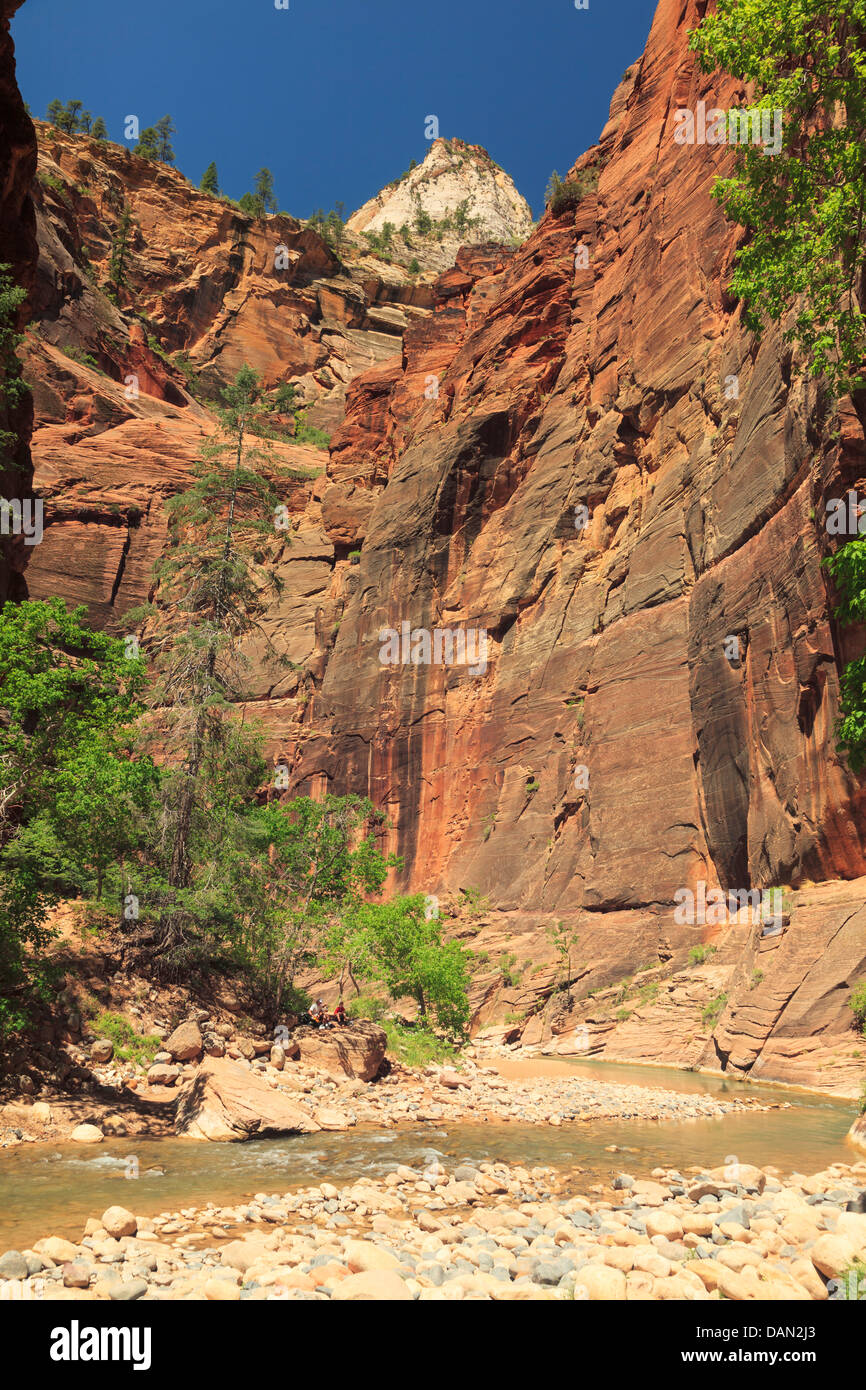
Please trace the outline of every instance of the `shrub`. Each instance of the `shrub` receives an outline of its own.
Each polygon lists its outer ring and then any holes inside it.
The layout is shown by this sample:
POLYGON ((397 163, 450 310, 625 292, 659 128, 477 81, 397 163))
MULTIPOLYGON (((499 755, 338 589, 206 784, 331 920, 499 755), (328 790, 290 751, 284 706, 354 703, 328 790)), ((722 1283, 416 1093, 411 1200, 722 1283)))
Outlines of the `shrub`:
POLYGON ((453 1061, 457 1054, 454 1045, 446 1039, 440 1037, 427 1028, 419 1026, 408 1027, 393 1020, 388 1020, 385 1025, 387 1040, 387 1051, 403 1064, 410 1067, 422 1067, 435 1062, 453 1061))
POLYGON ((94 1032, 100 1037, 109 1039, 114 1045, 115 1058, 122 1061, 131 1061, 139 1065, 145 1066, 151 1064, 154 1054, 162 1048, 162 1040, 154 1035, 139 1035, 122 1015, 110 1012, 103 1012, 95 1021, 93 1025, 94 1032))
POLYGON ((856 986, 849 1001, 849 1005, 854 1015, 861 1032, 866 1036, 866 980, 861 980, 856 986))
POLYGON ((385 1015, 385 1002, 376 996, 365 994, 361 994, 348 1002, 347 1013, 350 1018, 357 1019, 367 1019, 378 1023, 385 1015))
POLYGON ((567 210, 575 209, 586 196, 597 188, 599 179, 599 169, 597 165, 592 165, 580 171, 571 178, 563 181, 554 170, 548 185, 546 202, 549 210, 557 217, 567 210))
POLYGON ((702 1023, 708 1028, 713 1031, 727 1003, 727 994, 722 992, 709 1002, 702 1011, 701 1016, 702 1023))
POLYGON ((717 953, 717 948, 710 945, 698 945, 690 949, 689 954, 689 962, 693 965, 700 965, 717 953))

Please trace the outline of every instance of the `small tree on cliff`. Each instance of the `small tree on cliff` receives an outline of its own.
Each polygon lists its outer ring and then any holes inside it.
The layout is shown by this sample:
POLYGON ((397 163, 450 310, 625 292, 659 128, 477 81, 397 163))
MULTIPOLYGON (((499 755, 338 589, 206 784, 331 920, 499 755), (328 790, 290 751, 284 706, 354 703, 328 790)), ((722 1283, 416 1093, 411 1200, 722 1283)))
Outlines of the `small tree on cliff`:
POLYGON ((171 138, 177 131, 170 115, 166 115, 157 122, 155 126, 157 157, 162 163, 173 164, 175 159, 171 138))
POLYGON ((281 586, 263 562, 268 538, 274 538, 275 491, 259 469, 266 457, 248 444, 250 434, 269 435, 259 376, 246 366, 223 393, 219 436, 206 443, 193 486, 169 504, 171 527, 169 548, 154 570, 159 583, 155 620, 147 639, 157 673, 155 742, 165 750, 171 769, 165 779, 158 854, 164 876, 163 902, 151 952, 171 973, 183 969, 186 948, 218 906, 209 897, 218 879, 224 889, 226 877, 217 871, 221 855, 228 854, 238 818, 265 772, 256 741, 235 713, 233 702, 243 696, 243 641, 255 632, 266 653, 271 649, 259 625, 270 597, 281 586))
POLYGON ((91 134, 92 138, 102 141, 107 140, 108 136, 108 131, 105 123, 102 117, 97 117, 92 127, 91 134))
POLYGON ((116 296, 120 294, 121 289, 127 285, 126 262, 129 247, 132 218, 128 204, 124 203, 116 231, 112 239, 109 265, 108 280, 116 296))
POLYGON ((218 174, 217 167, 215 162, 211 162, 207 167, 203 174, 200 186, 201 191, 217 196, 219 192, 218 174))

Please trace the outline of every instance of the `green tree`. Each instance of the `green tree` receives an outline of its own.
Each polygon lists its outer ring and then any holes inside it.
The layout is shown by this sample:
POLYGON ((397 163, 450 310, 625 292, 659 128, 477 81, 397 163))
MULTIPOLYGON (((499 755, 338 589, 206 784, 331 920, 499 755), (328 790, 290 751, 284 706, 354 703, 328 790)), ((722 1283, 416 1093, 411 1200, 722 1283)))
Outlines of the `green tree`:
POLYGON ((157 677, 154 715, 156 744, 166 750, 169 772, 163 780, 160 858, 166 891, 152 950, 171 970, 182 967, 187 931, 194 933, 209 882, 225 841, 227 855, 238 815, 264 771, 256 742, 237 720, 232 702, 244 695, 243 676, 248 664, 241 648, 244 640, 255 635, 265 655, 274 652, 259 623, 273 594, 282 586, 262 561, 268 538, 274 538, 275 491, 261 469, 268 457, 249 445, 249 435, 270 435, 259 375, 245 366, 223 393, 223 406, 217 409, 220 433, 205 444, 192 487, 170 502, 170 545, 153 572, 158 582, 157 607, 132 619, 151 617, 147 640, 157 677))
POLYGON ((254 183, 254 196, 258 210, 257 215, 264 216, 269 212, 275 213, 279 207, 275 196, 273 174, 268 168, 262 167, 255 176, 254 183))
POLYGON ((140 131, 139 140, 133 153, 143 158, 154 161, 159 160, 160 140, 155 127, 147 127, 140 131))
POLYGON ((579 938, 576 926, 568 926, 564 921, 559 921, 555 926, 551 925, 546 929, 546 933, 553 946, 558 958, 557 981, 566 989, 571 981, 572 967, 572 957, 578 943, 579 938))
MULTIPOLYGON (((23 1027, 34 1001, 44 998, 50 979, 44 965, 44 951, 52 936, 45 924, 47 911, 61 892, 79 886, 69 855, 80 848, 69 837, 87 839, 97 879, 107 862, 97 841, 100 834, 110 836, 114 854, 126 836, 123 806, 109 801, 88 828, 68 821, 72 796, 76 812, 84 812, 87 799, 98 795, 92 780, 126 764, 131 731, 141 711, 139 696, 145 679, 143 662, 127 657, 124 642, 87 628, 83 607, 69 613, 60 599, 5 605, 0 612, 0 1034, 23 1027)), ((126 775, 132 780, 137 774, 132 767, 126 775)))
POLYGON ((800 346, 812 374, 825 376, 831 392, 859 391, 866 387, 866 324, 862 308, 866 283, 866 7, 863 0, 801 0, 779 6, 775 0, 720 0, 716 13, 707 16, 690 38, 704 71, 722 68, 753 85, 753 104, 766 112, 781 111, 784 117, 780 151, 768 156, 760 146, 738 147, 735 176, 717 181, 715 194, 729 216, 750 233, 737 255, 731 290, 745 300, 749 325, 757 332, 767 320, 777 321, 793 307, 793 323, 784 336, 800 346))
MULTIPOLYGON (((866 765, 866 656, 861 656, 848 664, 843 671, 840 680, 840 719, 837 730, 840 751, 847 751, 852 769, 860 772, 866 765)), ((849 541, 825 562, 842 596, 835 615, 844 624, 866 624, 866 538, 857 537, 849 541)))
POLYGON ((207 167, 203 174, 200 186, 201 191, 217 196, 219 193, 218 173, 217 167, 215 162, 211 162, 207 167))
POLYGON ((108 279, 116 295, 128 284, 126 265, 129 249, 132 218, 128 204, 124 203, 115 233, 112 238, 109 265, 108 279))
POLYGON ((61 109, 56 123, 60 129, 68 133, 76 133, 79 129, 79 120, 84 104, 80 101, 71 100, 61 109))
POLYGON ((0 614, 0 848, 10 837, 18 825, 48 804, 59 757, 71 757, 78 749, 92 743, 94 729, 110 730, 131 725, 141 711, 139 696, 145 678, 142 660, 129 660, 123 642, 88 629, 84 607, 68 612, 60 599, 5 605, 0 614))
POLYGON ((379 892, 390 868, 401 862, 394 857, 385 858, 376 845, 375 830, 384 820, 368 800, 356 796, 338 797, 329 795, 319 802, 303 797, 285 803, 273 802, 252 817, 260 850, 251 870, 244 868, 245 881, 258 886, 236 937, 236 956, 254 973, 263 1003, 274 1018, 284 1004, 299 966, 318 959, 327 975, 339 974, 341 995, 347 974, 358 991, 355 971, 365 972, 363 936, 352 928, 351 919, 366 894, 379 892))
MULTIPOLYGON (((23 336, 18 330, 20 308, 26 298, 26 291, 15 283, 9 274, 11 267, 5 263, 0 263, 0 403, 13 408, 21 400, 27 389, 22 376, 21 365, 16 353, 16 348, 23 336)), ((0 430, 0 450, 12 449, 18 438, 12 431, 0 430)))
POLYGON ((417 1004, 421 1021, 428 1025, 431 1013, 444 1030, 458 1035, 464 1031, 469 1019, 469 955, 458 942, 443 942, 440 919, 425 914, 426 898, 422 895, 396 898, 384 904, 362 904, 354 914, 353 927, 363 938, 365 957, 374 976, 382 981, 393 999, 411 997, 417 1004))
POLYGON ((79 114, 77 125, 77 130, 82 133, 91 134, 93 123, 93 117, 91 112, 84 110, 79 114))
POLYGON ((63 103, 58 99, 53 99, 49 104, 46 111, 46 120, 56 127, 60 127, 61 120, 65 109, 63 103))
POLYGON ((166 115, 157 122, 154 128, 156 139, 157 158, 162 162, 168 164, 173 164, 175 159, 171 138, 177 131, 170 115, 166 115))
POLYGON ((92 138, 102 141, 107 140, 108 136, 108 131, 105 123, 102 117, 97 117, 93 124, 91 134, 92 138))

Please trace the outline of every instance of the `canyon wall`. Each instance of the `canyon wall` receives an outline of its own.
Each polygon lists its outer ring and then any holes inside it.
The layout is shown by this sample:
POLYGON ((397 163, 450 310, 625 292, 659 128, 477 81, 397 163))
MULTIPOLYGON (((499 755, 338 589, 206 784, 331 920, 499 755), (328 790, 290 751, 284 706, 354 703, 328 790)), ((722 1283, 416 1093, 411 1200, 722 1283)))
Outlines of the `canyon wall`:
MULTIPOLYGON (((31 290, 37 261, 34 211, 30 189, 36 165, 36 137, 16 82, 14 45, 10 33, 10 21, 23 0, 0 0, 0 208, 0 263, 9 267, 8 275, 15 285, 31 290)), ((0 363, 0 498, 9 501, 31 497, 32 469, 29 446, 33 417, 31 400, 27 391, 18 393, 0 363)), ((0 535, 0 603, 24 593, 21 575, 30 557, 22 535, 0 535)), ((13 316, 12 326, 23 327, 29 314, 26 301, 13 316)))
POLYGON ((547 214, 523 247, 486 263, 471 250, 440 280, 433 317, 407 329, 399 371, 387 366, 350 387, 346 424, 332 440, 331 475, 337 488, 346 471, 377 492, 351 592, 341 605, 339 632, 309 708, 310 733, 294 766, 299 784, 367 792, 390 812, 409 885, 433 891, 473 885, 507 908, 609 911, 672 903, 676 889, 702 881, 735 889, 866 874, 865 789, 835 750, 839 671, 849 638, 835 629, 826 573, 825 501, 863 474, 863 434, 853 410, 830 411, 775 329, 757 343, 726 291, 738 236, 710 195, 714 179, 733 165, 728 147, 674 143, 675 108, 737 105, 746 95, 732 81, 700 76, 686 44, 699 10, 661 0, 644 55, 618 89, 598 145, 577 162, 588 192, 576 209, 547 214), (488 633, 488 668, 380 662, 380 629, 464 628, 488 633))

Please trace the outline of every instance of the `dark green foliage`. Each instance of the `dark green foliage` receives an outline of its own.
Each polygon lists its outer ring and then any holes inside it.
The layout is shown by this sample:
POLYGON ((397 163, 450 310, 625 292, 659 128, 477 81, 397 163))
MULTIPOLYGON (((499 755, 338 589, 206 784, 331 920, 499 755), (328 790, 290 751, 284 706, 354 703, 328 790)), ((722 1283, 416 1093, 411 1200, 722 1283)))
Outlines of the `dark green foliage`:
POLYGON ((126 264, 131 236, 132 221, 131 214, 128 204, 124 203, 115 233, 112 239, 109 265, 108 280, 117 295, 128 283, 126 271, 126 264))
POLYGON ((65 105, 57 99, 50 102, 46 111, 46 120, 58 128, 70 134, 91 134, 94 138, 103 139, 108 135, 105 124, 101 117, 94 120, 92 113, 83 109, 82 101, 69 101, 65 105))
POLYGON ((735 176, 717 181, 715 194, 729 216, 750 233, 738 253, 730 289, 745 300, 748 323, 757 333, 767 321, 778 322, 790 308, 795 315, 784 336, 800 346, 812 374, 824 376, 834 395, 866 387, 866 319, 862 310, 866 269, 866 7, 863 0, 800 0, 780 6, 773 0, 722 0, 690 38, 705 72, 723 69, 749 84, 751 106, 784 113, 778 150, 769 155, 758 145, 738 147, 735 176))
POLYGON ((0 612, 0 997, 12 1002, 0 1008, 0 1031, 21 1028, 33 1003, 44 995, 47 978, 42 957, 51 937, 45 926, 46 911, 59 895, 94 888, 101 893, 109 861, 121 861, 140 846, 144 814, 155 782, 155 768, 136 755, 132 728, 142 709, 138 697, 144 681, 143 662, 128 658, 124 642, 87 629, 84 608, 69 613, 59 599, 6 605, 0 612))
POLYGON ((134 153, 144 158, 173 165, 175 157, 171 139, 176 130, 170 115, 166 115, 157 122, 155 126, 147 127, 141 131, 139 141, 135 148, 134 153))
MULTIPOLYGON (((866 765, 866 657, 861 656, 848 664, 841 674, 841 719, 837 730, 840 750, 847 750, 852 769, 860 772, 866 765)), ((837 617, 843 624, 863 624, 866 620, 866 538, 857 537, 849 541, 825 562, 842 596, 842 601, 835 612, 837 617)))
POLYGON ((200 186, 201 191, 217 196, 219 195, 219 188, 217 167, 215 162, 211 162, 207 167, 203 174, 200 186))
POLYGON ((581 170, 571 178, 563 181, 554 169, 547 187, 545 198, 546 205, 555 217, 567 211, 575 209, 586 196, 597 188, 599 176, 599 168, 593 165, 581 170))

